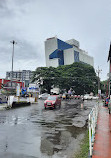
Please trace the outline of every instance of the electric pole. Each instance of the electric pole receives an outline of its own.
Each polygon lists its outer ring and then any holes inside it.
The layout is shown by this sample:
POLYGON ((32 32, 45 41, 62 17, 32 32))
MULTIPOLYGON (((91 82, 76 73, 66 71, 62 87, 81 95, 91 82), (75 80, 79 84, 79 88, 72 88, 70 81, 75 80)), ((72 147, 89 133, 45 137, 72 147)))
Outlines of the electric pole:
POLYGON ((14 52, 14 45, 18 43, 16 42, 13 40, 14 41, 10 41, 13 45, 12 58, 12 68, 11 81, 11 86, 12 88, 12 84, 13 74, 13 64, 14 52))
POLYGON ((100 85, 100 77, 99 76, 102 70, 100 68, 99 70, 99 65, 98 68, 96 71, 98 78, 98 93, 99 95, 100 85))

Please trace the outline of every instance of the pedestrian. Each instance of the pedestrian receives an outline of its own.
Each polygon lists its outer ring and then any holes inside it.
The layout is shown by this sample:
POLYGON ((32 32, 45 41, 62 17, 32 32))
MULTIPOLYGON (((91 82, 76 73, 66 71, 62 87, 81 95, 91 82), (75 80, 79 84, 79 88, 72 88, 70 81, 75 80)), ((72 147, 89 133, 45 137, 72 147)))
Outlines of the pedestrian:
POLYGON ((109 101, 109 97, 107 97, 105 101, 105 105, 108 106, 109 101))

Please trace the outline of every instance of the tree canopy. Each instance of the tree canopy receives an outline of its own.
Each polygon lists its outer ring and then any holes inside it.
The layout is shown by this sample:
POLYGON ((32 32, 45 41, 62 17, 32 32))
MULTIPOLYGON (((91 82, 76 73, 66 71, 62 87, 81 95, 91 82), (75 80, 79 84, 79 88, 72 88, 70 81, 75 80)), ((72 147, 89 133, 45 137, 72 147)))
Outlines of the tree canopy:
POLYGON ((109 80, 104 80, 106 81, 102 81, 100 82, 101 92, 107 96, 108 96, 109 90, 109 80))
POLYGON ((41 82, 41 80, 43 80, 43 84, 41 86, 42 89, 47 90, 48 93, 50 93, 50 89, 53 87, 51 86, 58 87, 62 90, 67 89, 65 90, 69 90, 71 87, 75 92, 77 94, 91 93, 90 92, 96 93, 97 91, 97 77, 95 71, 93 67, 87 64, 82 63, 78 62, 76 62, 70 65, 63 65, 56 68, 52 67, 39 67, 34 71, 33 78, 32 82, 36 81, 41 82))

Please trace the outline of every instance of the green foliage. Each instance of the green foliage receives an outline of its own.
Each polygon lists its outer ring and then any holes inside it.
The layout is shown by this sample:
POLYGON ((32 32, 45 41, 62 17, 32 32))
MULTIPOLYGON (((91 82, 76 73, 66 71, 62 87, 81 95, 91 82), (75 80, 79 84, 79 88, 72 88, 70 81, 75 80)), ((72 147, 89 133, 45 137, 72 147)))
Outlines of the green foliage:
POLYGON ((56 68, 52 67, 46 68, 48 67, 40 67, 36 69, 33 76, 33 81, 32 79, 33 82, 37 80, 39 81, 37 82, 41 82, 41 78, 43 81, 43 85, 41 85, 41 88, 45 89, 49 92, 47 93, 50 93, 51 86, 53 85, 57 85, 57 81, 59 77, 59 75, 56 68))
POLYGON ((63 65, 56 68, 52 67, 46 68, 48 67, 40 67, 35 70, 33 77, 33 81, 40 81, 42 77, 43 81, 43 85, 41 85, 41 88, 46 89, 50 94, 50 90, 52 86, 54 86, 58 87, 62 90, 63 89, 69 90, 72 87, 76 94, 81 94, 93 92, 95 93, 97 91, 96 87, 97 83, 97 79, 96 74, 93 67, 87 64, 79 63, 78 64, 77 62, 70 65, 63 65))
POLYGON ((80 151, 75 154, 74 158, 87 158, 88 157, 89 145, 89 132, 87 131, 81 143, 80 147, 80 151))
POLYGON ((106 94, 106 92, 107 92, 109 88, 108 84, 108 80, 104 80, 106 81, 101 81, 100 84, 102 93, 106 94))

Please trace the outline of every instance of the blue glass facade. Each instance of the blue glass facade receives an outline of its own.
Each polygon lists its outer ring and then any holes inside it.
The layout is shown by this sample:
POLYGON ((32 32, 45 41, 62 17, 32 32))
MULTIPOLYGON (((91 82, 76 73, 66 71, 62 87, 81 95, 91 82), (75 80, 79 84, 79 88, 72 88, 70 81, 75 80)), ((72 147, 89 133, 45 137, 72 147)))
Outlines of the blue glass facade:
POLYGON ((75 51, 74 52, 74 60, 75 62, 79 62, 79 52, 75 51))
POLYGON ((65 42, 60 40, 61 39, 57 39, 58 45, 58 49, 63 50, 71 48, 72 48, 74 47, 70 45, 65 42))
POLYGON ((59 49, 55 50, 52 54, 49 55, 49 59, 51 59, 58 58, 59 60, 59 65, 64 65, 64 58, 63 51, 61 50, 57 50, 59 49))
POLYGON ((64 65, 64 55, 63 51, 59 51, 61 52, 58 54, 59 61, 59 65, 64 65))
POLYGON ((58 58, 58 54, 59 52, 57 48, 54 52, 49 55, 49 59, 58 58))
POLYGON ((57 40, 58 49, 57 49, 49 55, 49 59, 51 59, 58 58, 59 60, 59 65, 64 65, 64 55, 63 50, 67 49, 72 48, 72 46, 63 41, 62 41, 58 39, 57 40))

